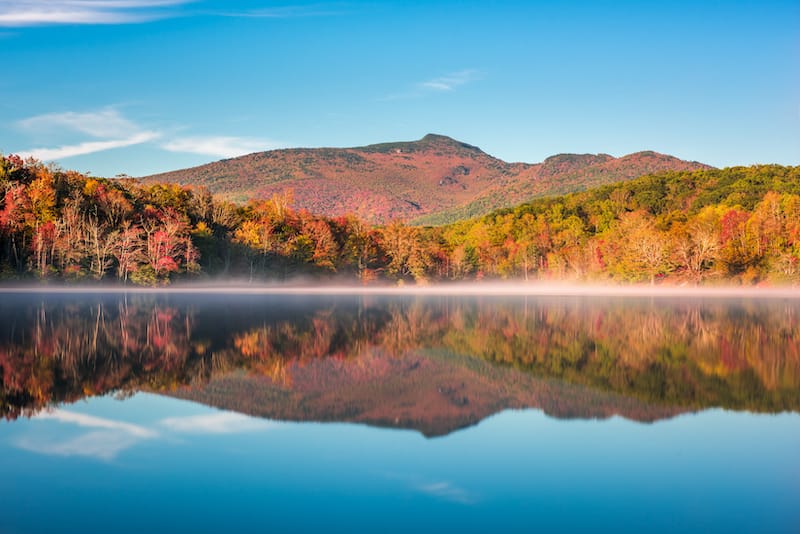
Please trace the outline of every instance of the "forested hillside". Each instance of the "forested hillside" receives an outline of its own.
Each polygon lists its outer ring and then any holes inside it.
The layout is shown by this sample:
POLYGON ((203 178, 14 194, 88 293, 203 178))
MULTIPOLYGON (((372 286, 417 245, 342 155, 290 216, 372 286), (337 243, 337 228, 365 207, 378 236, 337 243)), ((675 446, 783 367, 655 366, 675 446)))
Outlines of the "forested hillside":
POLYGON ((452 270, 502 277, 513 276, 625 281, 653 281, 669 277, 685 281, 728 280, 745 283, 798 281, 800 268, 800 168, 774 165, 761 165, 689 172, 668 172, 568 195, 537 200, 508 210, 501 210, 483 218, 462 222, 442 228, 440 235, 451 251, 452 270))
POLYGON ((655 174, 570 195, 544 198, 477 218, 437 227, 410 226, 399 220, 375 227, 351 214, 326 217, 292 209, 292 191, 283 191, 242 206, 214 198, 206 189, 95 178, 10 156, 0 159, 0 274, 4 280, 117 280, 121 283, 156 285, 180 278, 199 280, 216 277, 256 280, 285 280, 296 276, 331 277, 355 281, 391 280, 427 281, 477 279, 561 279, 653 283, 663 280, 698 283, 725 281, 740 283, 794 283, 800 280, 800 168, 771 165, 655 174))
POLYGON ((372 224, 384 224, 399 218, 414 224, 441 224, 485 214, 497 208, 513 206, 536 197, 571 192, 667 170, 697 170, 708 166, 649 151, 616 158, 606 154, 562 154, 551 157, 538 164, 508 163, 486 153, 477 147, 440 135, 429 134, 418 141, 387 143, 351 148, 300 148, 261 152, 143 178, 144 183, 166 182, 205 187, 225 199, 241 203, 256 199, 267 199, 288 189, 294 192, 291 208, 333 217, 349 212, 372 224))

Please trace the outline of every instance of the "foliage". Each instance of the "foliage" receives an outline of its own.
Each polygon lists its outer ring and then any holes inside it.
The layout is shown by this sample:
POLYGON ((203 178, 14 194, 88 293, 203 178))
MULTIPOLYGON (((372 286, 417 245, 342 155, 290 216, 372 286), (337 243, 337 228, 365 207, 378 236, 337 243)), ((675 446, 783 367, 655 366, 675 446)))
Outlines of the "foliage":
MULTIPOLYGON (((742 283, 800 283, 800 168, 771 165, 654 174, 577 193, 539 199, 480 217, 437 227, 410 226, 398 219, 377 227, 352 214, 328 217, 293 208, 294 193, 286 189, 241 207, 213 197, 207 189, 94 178, 11 156, 0 158, 0 275, 12 279, 115 280, 150 285, 201 276, 283 280, 294 276, 342 278, 367 282, 380 279, 418 282, 475 279, 573 279, 655 283, 665 281, 700 283, 727 280, 742 283)), ((554 172, 570 171, 587 158, 564 156, 544 163, 554 172)), ((434 137, 425 143, 442 143, 434 137)), ((601 165, 611 161, 598 156, 601 165)))
POLYGON ((569 195, 540 199, 476 219, 444 227, 440 231, 447 238, 453 254, 460 246, 469 245, 482 249, 479 263, 484 274, 503 278, 514 276, 529 278, 532 264, 538 278, 572 278, 654 282, 666 279, 695 282, 723 279, 744 283, 800 281, 800 230, 800 168, 770 165, 713 170, 662 173, 569 195), (491 239, 492 235, 509 237, 505 239, 491 239), (531 263, 531 256, 543 260, 531 263), (477 234, 485 236, 476 241, 477 234))

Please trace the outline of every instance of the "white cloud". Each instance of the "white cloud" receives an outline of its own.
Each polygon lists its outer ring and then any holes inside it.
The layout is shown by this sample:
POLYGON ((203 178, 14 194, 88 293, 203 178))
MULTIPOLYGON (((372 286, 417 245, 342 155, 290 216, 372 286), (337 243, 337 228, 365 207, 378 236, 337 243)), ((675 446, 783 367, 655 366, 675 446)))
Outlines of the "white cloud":
POLYGON ((219 16, 228 17, 259 18, 273 18, 277 19, 286 18, 328 16, 341 14, 343 12, 336 9, 337 5, 314 5, 283 6, 250 10, 213 13, 219 16))
POLYGON ((239 156, 255 152, 279 148, 284 145, 266 139, 225 136, 198 136, 177 138, 163 144, 162 148, 169 151, 190 153, 228 158, 239 156))
POLYGON ((3 0, 0 4, 0 26, 15 27, 62 24, 106 24, 139 23, 169 16, 171 12, 163 9, 189 3, 195 0, 3 0))
POLYGON ((123 116, 115 108, 105 108, 95 112, 69 112, 45 114, 28 118, 17 123, 22 129, 41 134, 67 131, 86 135, 98 139, 74 144, 67 144, 55 147, 42 147, 23 150, 18 153, 23 158, 32 157, 45 161, 49 161, 150 142, 162 136, 159 132, 143 129, 138 125, 123 116))
POLYGON ((470 69, 453 73, 426 81, 417 84, 420 89, 438 92, 447 91, 452 91, 458 87, 479 78, 479 73, 474 70, 470 69))
POLYGON ((32 117, 19 121, 18 125, 27 130, 38 131, 65 128, 72 131, 84 133, 93 137, 123 137, 131 134, 130 132, 140 130, 139 126, 123 116, 114 108, 108 107, 98 111, 88 112, 68 112, 44 114, 32 117))
POLYGON ((18 155, 24 159, 31 157, 43 161, 49 161, 81 155, 89 154, 116 148, 126 147, 151 141, 159 137, 159 134, 155 132, 143 132, 135 134, 128 138, 108 141, 93 141, 81 143, 73 145, 66 145, 53 148, 35 148, 18 152, 18 155))
POLYGON ((401 93, 396 93, 380 98, 381 101, 386 101, 419 98, 433 94, 451 92, 468 83, 477 80, 481 78, 481 73, 474 69, 467 69, 428 80, 416 83, 411 90, 401 93))
POLYGON ((38 115, 17 122, 17 126, 22 130, 37 136, 73 134, 92 138, 84 141, 66 143, 56 146, 32 148, 15 152, 23 158, 33 157, 43 161, 49 161, 152 142, 159 139, 164 139, 159 148, 172 152, 190 153, 223 158, 229 158, 260 151, 281 148, 286 146, 271 140, 261 138, 226 136, 190 136, 174 138, 166 138, 165 132, 145 128, 125 116, 112 106, 95 111, 81 112, 71 111, 38 115))
POLYGON ((204 415, 166 418, 160 421, 160 425, 174 432, 196 434, 227 434, 261 430, 274 427, 274 423, 231 412, 221 412, 204 415))

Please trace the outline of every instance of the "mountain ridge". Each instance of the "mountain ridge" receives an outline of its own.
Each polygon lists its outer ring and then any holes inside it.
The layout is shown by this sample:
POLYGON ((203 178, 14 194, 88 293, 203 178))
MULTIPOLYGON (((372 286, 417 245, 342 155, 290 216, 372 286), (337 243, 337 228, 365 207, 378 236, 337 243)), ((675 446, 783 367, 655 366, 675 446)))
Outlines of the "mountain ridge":
POLYGON ((461 218, 485 214, 495 209, 512 206, 538 197, 566 193, 664 171, 707 169, 711 166, 651 151, 642 151, 616 158, 607 154, 556 154, 539 163, 506 162, 485 152, 478 147, 440 134, 428 134, 419 140, 381 143, 349 148, 293 148, 265 151, 217 161, 195 167, 146 176, 139 179, 145 183, 166 182, 205 187, 211 192, 234 202, 245 202, 292 190, 294 207, 322 215, 337 216, 352 213, 370 222, 380 224, 396 219, 425 224, 440 224, 461 218))

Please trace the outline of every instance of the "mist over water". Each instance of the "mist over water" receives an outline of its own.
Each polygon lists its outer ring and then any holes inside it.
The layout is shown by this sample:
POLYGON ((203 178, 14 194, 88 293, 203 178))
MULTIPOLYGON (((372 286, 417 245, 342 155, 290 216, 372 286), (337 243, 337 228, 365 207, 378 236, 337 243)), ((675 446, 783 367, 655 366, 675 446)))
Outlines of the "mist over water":
POLYGON ((425 284, 379 284, 361 285, 348 283, 334 284, 329 283, 321 284, 316 280, 299 278, 290 281, 271 284, 252 283, 239 281, 181 284, 159 287, 149 287, 106 285, 81 286, 77 285, 58 285, 54 286, 30 285, 0 287, 0 293, 70 294, 75 295, 104 293, 115 294, 162 294, 295 295, 406 295, 531 296, 571 296, 687 298, 703 297, 765 299, 770 298, 800 299, 800 287, 788 286, 776 286, 760 287, 733 285, 703 286, 685 285, 631 285, 554 282, 492 282, 425 284))

